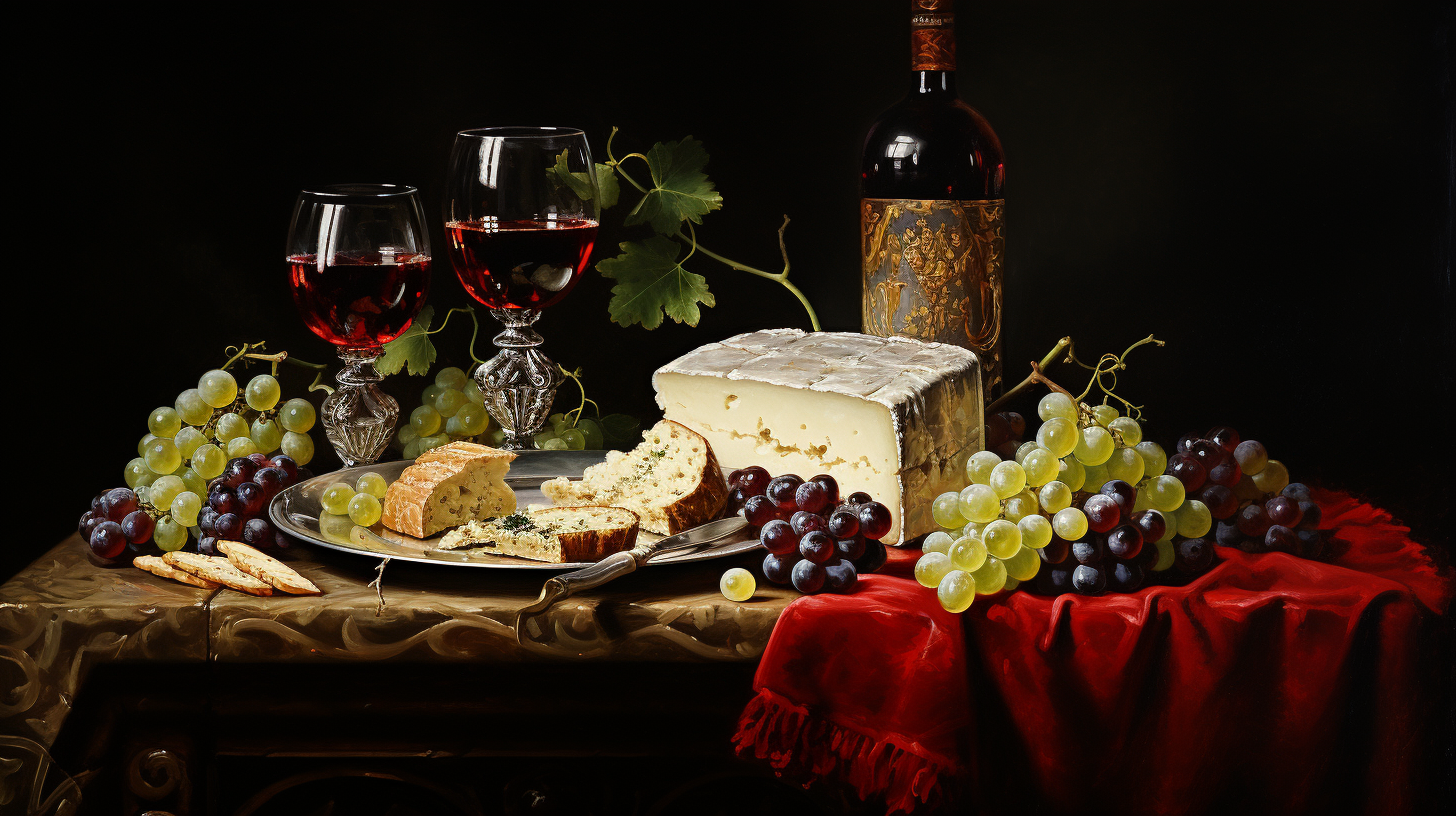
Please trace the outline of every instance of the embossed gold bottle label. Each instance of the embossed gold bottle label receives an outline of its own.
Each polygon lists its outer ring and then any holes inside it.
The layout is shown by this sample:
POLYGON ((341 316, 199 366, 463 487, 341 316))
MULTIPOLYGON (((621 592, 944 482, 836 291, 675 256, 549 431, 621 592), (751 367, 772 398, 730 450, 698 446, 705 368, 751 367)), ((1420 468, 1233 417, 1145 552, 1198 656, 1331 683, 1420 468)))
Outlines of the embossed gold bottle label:
POLYGON ((954 30, 953 0, 911 0, 911 15, 912 71, 953 71, 956 67, 956 46, 954 30))
POLYGON ((899 335, 963 346, 976 352, 981 362, 985 392, 988 397, 998 392, 1001 384, 1002 267, 1004 247, 1003 200, 960 201, 938 200, 862 199, 862 263, 863 279, 862 324, 864 333, 881 336, 899 335))

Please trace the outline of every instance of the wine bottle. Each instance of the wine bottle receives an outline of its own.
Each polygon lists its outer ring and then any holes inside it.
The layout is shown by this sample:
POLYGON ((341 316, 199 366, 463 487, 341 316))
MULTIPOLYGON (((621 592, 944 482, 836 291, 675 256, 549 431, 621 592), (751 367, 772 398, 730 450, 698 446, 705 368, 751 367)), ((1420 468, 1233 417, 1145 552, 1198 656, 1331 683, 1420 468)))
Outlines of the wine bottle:
POLYGON ((862 324, 864 333, 882 336, 900 335, 964 346, 976 352, 981 361, 986 398, 999 394, 1001 386, 1001 353, 1004 153, 995 132, 981 115, 957 97, 953 0, 911 0, 911 68, 909 93, 871 125, 863 151, 861 218, 863 277, 862 324))

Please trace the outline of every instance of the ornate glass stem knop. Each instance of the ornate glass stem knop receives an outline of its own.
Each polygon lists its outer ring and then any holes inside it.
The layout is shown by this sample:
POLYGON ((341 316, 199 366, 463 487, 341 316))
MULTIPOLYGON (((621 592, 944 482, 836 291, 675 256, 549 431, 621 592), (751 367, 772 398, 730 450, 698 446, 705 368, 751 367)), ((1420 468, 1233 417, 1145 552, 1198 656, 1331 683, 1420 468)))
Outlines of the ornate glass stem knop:
POLYGON ((531 327, 539 317, 539 311, 523 309, 493 309, 490 313, 507 328, 493 339, 494 345, 502 351, 478 367, 474 376, 486 400, 486 409, 504 431, 503 448, 512 450, 535 449, 533 436, 545 423, 562 377, 556 365, 536 348, 544 341, 531 327))
POLYGON ((381 354, 379 349, 341 349, 339 353, 346 366, 335 377, 340 386, 323 402, 321 414, 327 437, 346 467, 370 464, 376 461, 388 444, 400 412, 398 402, 376 385, 382 378, 374 364, 381 354))

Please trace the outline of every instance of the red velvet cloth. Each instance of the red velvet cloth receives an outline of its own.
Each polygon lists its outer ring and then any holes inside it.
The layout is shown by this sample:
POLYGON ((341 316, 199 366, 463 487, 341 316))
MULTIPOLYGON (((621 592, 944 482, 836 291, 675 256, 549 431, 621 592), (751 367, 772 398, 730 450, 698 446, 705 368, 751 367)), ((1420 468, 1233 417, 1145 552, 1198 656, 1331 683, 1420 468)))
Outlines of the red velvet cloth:
POLYGON ((980 599, 962 616, 950 615, 911 576, 916 551, 896 551, 883 573, 865 577, 854 594, 803 597, 789 606, 776 627, 755 679, 756 696, 739 720, 738 750, 807 780, 833 778, 850 784, 863 798, 882 797, 890 811, 933 810, 967 788, 983 810, 1146 813, 1370 811, 1408 813, 1416 784, 1430 771, 1420 750, 1423 724, 1439 720, 1418 670, 1422 622, 1447 608, 1453 586, 1403 528, 1382 511, 1344 494, 1320 491, 1324 527, 1336 531, 1327 561, 1307 561, 1278 553, 1254 555, 1219 547, 1220 564, 1185 587, 1150 587, 1129 595, 1043 597, 1022 591, 980 599))

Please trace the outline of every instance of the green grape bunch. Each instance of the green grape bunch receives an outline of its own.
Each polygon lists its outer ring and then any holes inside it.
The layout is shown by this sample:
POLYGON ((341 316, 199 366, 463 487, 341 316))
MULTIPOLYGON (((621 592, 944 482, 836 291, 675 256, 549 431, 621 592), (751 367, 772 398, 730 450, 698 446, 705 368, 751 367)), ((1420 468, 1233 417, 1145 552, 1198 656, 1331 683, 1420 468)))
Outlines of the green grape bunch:
POLYGON ((422 390, 420 404, 410 413, 408 421, 400 426, 395 439, 405 459, 413 459, 425 452, 454 441, 469 440, 497 447, 503 440, 503 430, 492 421, 485 407, 485 398, 478 385, 464 370, 453 366, 440 369, 431 383, 422 390))

